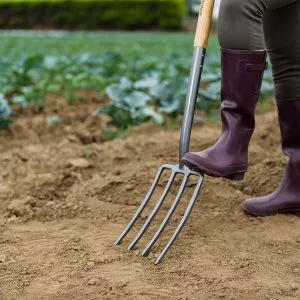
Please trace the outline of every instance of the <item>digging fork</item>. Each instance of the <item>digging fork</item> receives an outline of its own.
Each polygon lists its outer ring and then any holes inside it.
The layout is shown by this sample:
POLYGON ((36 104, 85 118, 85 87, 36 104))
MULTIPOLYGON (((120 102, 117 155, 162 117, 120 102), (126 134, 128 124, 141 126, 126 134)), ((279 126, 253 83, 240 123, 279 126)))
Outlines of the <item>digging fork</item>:
POLYGON ((181 199, 191 175, 198 177, 196 187, 183 216, 170 239, 154 263, 159 264, 165 256, 170 248, 177 238, 184 226, 200 194, 201 189, 204 182, 204 175, 194 171, 181 164, 181 158, 188 152, 196 102, 198 93, 208 40, 211 24, 212 14, 215 0, 201 0, 195 40, 194 45, 194 50, 192 66, 190 75, 182 126, 180 139, 179 152, 179 164, 175 165, 165 164, 160 167, 152 184, 147 194, 129 223, 118 239, 116 240, 115 245, 119 245, 127 235, 135 224, 137 220, 150 200, 162 175, 165 170, 170 170, 171 174, 161 196, 139 231, 127 249, 132 250, 141 238, 158 212, 165 200, 176 176, 180 174, 184 176, 177 194, 164 219, 154 235, 140 255, 146 256, 150 253, 151 249, 167 225, 181 199))

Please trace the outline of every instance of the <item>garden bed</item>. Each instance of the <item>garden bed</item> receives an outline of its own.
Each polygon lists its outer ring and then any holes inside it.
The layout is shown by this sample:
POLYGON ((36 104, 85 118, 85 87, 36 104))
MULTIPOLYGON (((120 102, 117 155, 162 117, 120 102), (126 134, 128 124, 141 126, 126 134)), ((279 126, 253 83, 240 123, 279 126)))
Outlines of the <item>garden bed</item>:
MULTIPOLYGON (((17 117, 11 128, 0 135, 0 225, 0 298, 7 299, 188 299, 299 299, 300 253, 299 218, 291 216, 278 216, 261 219, 248 217, 241 212, 239 206, 242 200, 250 196, 264 194, 273 190, 280 178, 285 160, 281 153, 275 111, 271 110, 258 116, 257 129, 250 148, 250 168, 244 181, 236 183, 220 179, 207 178, 200 200, 182 234, 163 263, 155 267, 152 262, 178 222, 186 202, 180 205, 170 225, 149 258, 140 258, 138 250, 129 253, 125 249, 129 239, 120 247, 113 247, 114 241, 127 223, 147 190, 159 165, 165 162, 177 163, 178 128, 157 127, 147 122, 138 128, 131 129, 128 138, 105 142, 98 137, 107 119, 102 115, 94 117, 90 113, 99 105, 92 94, 88 103, 69 105, 56 99, 50 109, 36 115, 28 111, 17 117), (61 121, 57 125, 47 121, 57 110, 61 121)), ((219 135, 220 127, 214 123, 195 125, 191 149, 202 149, 211 144, 219 135)), ((154 231, 153 225, 144 239, 137 245, 140 251, 154 231)), ((158 224, 166 210, 168 202, 154 223, 158 224)), ((189 187, 189 197, 194 186, 189 187)))

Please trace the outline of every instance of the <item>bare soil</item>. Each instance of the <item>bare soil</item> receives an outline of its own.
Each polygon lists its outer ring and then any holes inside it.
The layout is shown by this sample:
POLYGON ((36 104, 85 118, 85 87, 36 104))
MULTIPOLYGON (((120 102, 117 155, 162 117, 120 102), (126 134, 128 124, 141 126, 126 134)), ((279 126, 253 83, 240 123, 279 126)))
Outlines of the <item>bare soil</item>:
MULTIPOLYGON (((160 240, 148 258, 139 257, 139 253, 157 227, 166 211, 171 199, 167 201, 152 226, 133 252, 127 252, 126 247, 139 227, 118 247, 113 246, 114 241, 127 223, 148 189, 158 167, 163 163, 177 163, 177 155, 179 130, 159 127, 148 124, 132 130, 127 139, 104 142, 99 135, 107 120, 99 117, 91 117, 90 112, 99 104, 92 103, 68 107, 62 106, 40 114, 25 112, 16 121, 9 132, 0 132, 0 299, 65 299, 273 299, 300 299, 300 219, 293 216, 277 216, 265 218, 254 218, 246 216, 240 211, 240 203, 249 196, 266 194, 274 189, 280 179, 286 160, 281 152, 275 110, 258 114, 257 129, 250 148, 250 167, 244 182, 234 182, 207 177, 200 199, 179 239, 161 265, 155 267, 152 263, 179 221, 195 185, 191 181, 187 194, 160 240), (60 117, 60 122, 54 127, 47 125, 47 117, 56 111, 60 117)), ((193 150, 202 149, 212 144, 219 136, 220 128, 216 123, 195 125, 191 146, 193 150)), ((179 184, 178 180, 170 194, 174 196, 179 184)), ((159 187, 166 183, 164 177, 159 187)))

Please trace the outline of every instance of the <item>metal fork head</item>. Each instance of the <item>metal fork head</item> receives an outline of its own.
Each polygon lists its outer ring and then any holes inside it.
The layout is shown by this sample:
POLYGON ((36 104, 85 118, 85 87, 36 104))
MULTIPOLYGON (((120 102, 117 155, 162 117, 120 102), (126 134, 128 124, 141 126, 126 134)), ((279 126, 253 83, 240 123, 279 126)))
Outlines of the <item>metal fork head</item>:
POLYGON ((190 177, 194 176, 198 177, 197 185, 181 220, 175 230, 173 234, 156 260, 154 264, 159 264, 167 253, 172 245, 175 241, 183 228, 199 196, 204 180, 204 176, 201 174, 192 170, 185 166, 165 164, 160 167, 150 188, 128 225, 116 241, 114 245, 119 245, 131 230, 149 202, 155 190, 162 175, 165 170, 170 170, 171 174, 165 187, 161 195, 153 209, 127 249, 132 250, 142 237, 158 212, 165 200, 170 190, 176 176, 181 174, 183 177, 182 181, 176 196, 169 209, 164 219, 150 241, 141 253, 142 256, 147 256, 150 252, 153 246, 167 225, 182 197, 190 177))

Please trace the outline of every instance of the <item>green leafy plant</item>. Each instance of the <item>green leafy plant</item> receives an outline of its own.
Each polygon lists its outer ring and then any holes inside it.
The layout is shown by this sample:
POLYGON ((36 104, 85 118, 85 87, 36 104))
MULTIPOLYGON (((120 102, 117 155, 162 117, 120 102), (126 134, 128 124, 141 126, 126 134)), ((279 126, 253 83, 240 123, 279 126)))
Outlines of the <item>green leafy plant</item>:
MULTIPOLYGON (((162 115, 155 111, 154 107, 149 105, 151 98, 149 95, 139 90, 135 89, 133 82, 126 77, 122 77, 119 84, 112 84, 106 88, 106 94, 112 102, 110 104, 100 108, 95 111, 94 114, 105 114, 111 117, 111 125, 117 127, 119 131, 126 132, 129 126, 138 125, 142 122, 147 120, 152 119, 154 123, 159 124, 163 124, 163 119, 162 115)), ((117 133, 116 136, 120 136, 117 133)))
MULTIPOLYGON (((114 43, 120 46, 108 51, 95 52, 83 53, 77 47, 74 53, 69 49, 69 53, 55 54, 49 54, 47 47, 48 40, 41 43, 41 50, 44 54, 31 50, 27 53, 19 53, 21 44, 14 48, 16 52, 0 56, 0 86, 5 104, 11 110, 10 105, 17 105, 23 107, 29 106, 38 111, 44 106, 48 95, 54 93, 64 96, 67 103, 73 103, 77 98, 77 92, 81 90, 90 90, 98 92, 105 100, 106 105, 101 105, 93 114, 106 114, 111 118, 103 135, 105 139, 110 139, 125 136, 131 126, 136 126, 143 122, 150 120, 157 124, 175 124, 171 120, 182 114, 184 109, 191 58, 191 51, 187 51, 181 35, 153 35, 147 36, 158 40, 159 47, 147 52, 145 48, 148 42, 143 35, 126 35, 126 39, 133 45, 129 50, 123 45, 123 38, 114 43), (161 50, 164 46, 163 42, 166 38, 171 41, 172 47, 161 50), (178 40, 182 43, 177 46, 178 40)), ((204 115, 214 119, 218 116, 221 82, 220 56, 216 50, 208 53, 203 71, 197 108, 204 115)), ((267 69, 261 91, 261 101, 268 99, 273 91, 273 87, 271 70, 267 69)), ((106 39, 102 34, 95 48, 98 49, 101 41, 106 39)), ((12 48, 8 42, 7 49, 12 48)), ((90 40, 94 40, 94 34, 90 40)), ((79 39, 83 45, 83 40, 79 39)), ((54 40, 59 44, 58 40, 54 40)))
POLYGON ((1 93, 0 95, 0 129, 3 129, 7 127, 11 122, 11 121, 9 118, 11 114, 11 110, 9 105, 7 101, 1 93))

